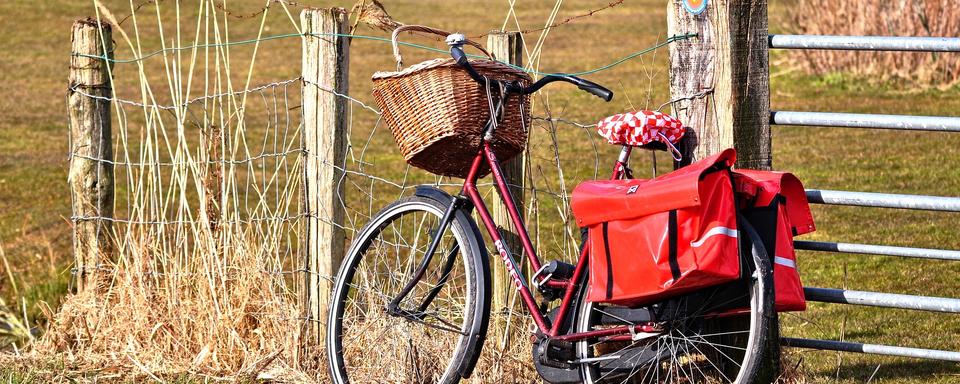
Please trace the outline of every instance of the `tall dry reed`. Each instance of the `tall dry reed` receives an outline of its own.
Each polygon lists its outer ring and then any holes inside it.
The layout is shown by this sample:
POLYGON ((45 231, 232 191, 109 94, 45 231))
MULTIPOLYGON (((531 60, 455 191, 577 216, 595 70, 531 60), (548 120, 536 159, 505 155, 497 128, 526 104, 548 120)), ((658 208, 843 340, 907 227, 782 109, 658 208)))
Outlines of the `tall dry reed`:
MULTIPOLYGON (((155 3, 156 12, 135 13, 122 25, 109 9, 94 0, 97 20, 113 24, 118 56, 140 57, 155 49, 162 53, 112 66, 115 120, 117 220, 113 228, 113 259, 95 267, 99 285, 67 298, 36 348, 37 355, 59 356, 78 371, 119 372, 150 377, 190 374, 254 378, 269 371, 276 375, 298 375, 305 362, 303 351, 302 273, 297 273, 301 255, 299 250, 301 155, 299 125, 288 112, 298 104, 299 84, 295 78, 255 90, 252 81, 258 65, 258 50, 229 50, 228 19, 215 1, 155 3)), ((263 22, 253 32, 263 36, 263 22)))
MULTIPOLYGON (((796 4, 788 7, 788 28, 791 33, 823 35, 886 36, 934 36, 953 37, 960 36, 960 9, 955 0, 874 0, 852 1, 820 0, 798 0, 796 4)), ((875 82, 897 82, 913 87, 934 87, 944 89, 960 84, 960 55, 939 53, 867 52, 816 50, 799 50, 791 52, 791 58, 811 73, 824 74, 839 72, 875 82)))
MULTIPOLYGON (((184 375, 232 379, 267 378, 283 381, 326 382, 323 352, 306 344, 303 298, 304 276, 300 239, 304 232, 301 175, 303 158, 299 117, 300 91, 299 67, 276 83, 279 67, 269 65, 287 59, 291 49, 297 62, 300 46, 273 39, 270 43, 240 44, 227 36, 260 36, 294 32, 298 9, 282 1, 268 1, 269 10, 238 20, 222 9, 223 1, 157 2, 116 11, 132 15, 121 22, 95 0, 98 20, 113 23, 118 58, 138 57, 163 48, 163 53, 113 66, 114 95, 127 100, 114 100, 118 222, 114 225, 115 259, 99 266, 100 286, 69 297, 53 317, 49 331, 37 344, 35 358, 61 358, 72 373, 94 378, 166 378, 184 375), (265 24, 276 29, 265 34, 265 24), (275 82, 261 89, 256 85, 275 82)), ((528 160, 537 174, 526 175, 530 190, 525 201, 535 243, 544 257, 569 259, 577 256, 579 235, 569 212, 569 185, 565 184, 563 165, 588 167, 581 153, 560 151, 557 132, 593 138, 591 129, 575 131, 554 122, 542 123, 531 136, 531 147, 546 148, 528 160)), ((381 207, 422 182, 455 188, 451 181, 409 172, 399 157, 391 159, 382 152, 363 157, 384 145, 392 151, 392 139, 382 140, 371 131, 352 132, 347 168, 347 236, 359 228, 381 207)), ((531 360, 531 324, 517 304, 518 316, 494 315, 483 354, 471 383, 529 383, 538 381, 531 360)), ((527 61, 537 67, 547 34, 557 21, 559 5, 532 41, 527 61)), ((408 340, 377 338, 370 345, 408 340)), ((597 176, 597 169, 580 172, 597 176)))

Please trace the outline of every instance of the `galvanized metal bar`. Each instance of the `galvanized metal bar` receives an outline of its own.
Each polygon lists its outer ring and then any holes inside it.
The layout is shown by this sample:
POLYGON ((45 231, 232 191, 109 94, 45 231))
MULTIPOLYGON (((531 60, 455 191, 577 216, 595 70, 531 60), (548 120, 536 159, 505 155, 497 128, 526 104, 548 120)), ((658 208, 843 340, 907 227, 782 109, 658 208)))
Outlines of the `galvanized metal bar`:
POLYGON ((834 252, 891 256, 930 259, 960 261, 960 251, 954 250, 919 248, 878 245, 849 243, 831 242, 803 241, 798 240, 793 242, 796 249, 827 252, 834 252))
POLYGON ((914 37, 892 36, 848 36, 826 35, 769 35, 769 48, 782 49, 814 49, 837 50, 888 51, 944 52, 960 52, 960 38, 950 37, 914 37))
POLYGON ((960 313, 960 299, 935 297, 909 295, 886 293, 823 288, 804 287, 804 295, 807 300, 820 302, 844 304, 916 310, 951 313, 960 313))
POLYGON ((770 123, 776 125, 821 126, 855 128, 865 128, 946 132, 960 132, 960 117, 868 114, 821 112, 771 111, 770 123))
POLYGON ((929 359, 956 362, 960 362, 960 352, 914 348, 906 347, 838 341, 794 338, 781 338, 781 345, 791 347, 848 352, 873 354, 903 357, 929 359))
POLYGON ((908 209, 953 212, 960 212, 960 198, 952 197, 877 193, 846 191, 820 190, 810 189, 805 191, 809 203, 872 207, 908 209))

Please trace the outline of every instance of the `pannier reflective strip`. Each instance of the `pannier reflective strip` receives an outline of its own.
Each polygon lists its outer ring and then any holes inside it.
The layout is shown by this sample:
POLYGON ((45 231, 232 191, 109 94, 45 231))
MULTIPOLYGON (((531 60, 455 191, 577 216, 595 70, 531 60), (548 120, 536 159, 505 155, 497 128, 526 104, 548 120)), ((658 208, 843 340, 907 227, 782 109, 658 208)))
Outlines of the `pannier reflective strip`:
POLYGON ((711 229, 699 240, 690 244, 694 247, 699 247, 703 245, 703 243, 711 237, 719 235, 723 235, 734 238, 738 237, 736 229, 719 226, 711 229))
POLYGON ((796 265, 795 261, 784 257, 778 256, 777 255, 774 259, 774 263, 787 267, 796 269, 796 265))

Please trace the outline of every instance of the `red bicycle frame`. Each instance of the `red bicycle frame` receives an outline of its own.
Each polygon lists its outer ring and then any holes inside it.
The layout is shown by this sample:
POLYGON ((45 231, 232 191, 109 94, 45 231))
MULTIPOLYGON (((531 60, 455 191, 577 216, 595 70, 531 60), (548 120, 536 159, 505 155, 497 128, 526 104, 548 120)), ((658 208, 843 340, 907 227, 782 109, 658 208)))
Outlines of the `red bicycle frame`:
MULTIPOLYGON (((493 177, 497 192, 506 206, 511 222, 517 229, 522 246, 528 256, 529 262, 534 270, 540 270, 542 263, 533 246, 515 202, 505 181, 498 159, 488 143, 484 141, 481 149, 474 159, 463 186, 461 193, 467 197, 475 207, 509 274, 513 279, 523 301, 541 332, 549 337, 565 341, 577 341, 594 338, 620 336, 644 331, 644 325, 623 326, 580 333, 559 334, 561 325, 571 309, 570 305, 585 271, 590 257, 587 246, 583 249, 577 261, 573 275, 569 280, 547 281, 547 287, 563 290, 563 296, 555 322, 549 325, 545 314, 539 308, 531 291, 508 248, 504 244, 503 237, 486 206, 476 185, 481 168, 484 163, 488 165, 493 177)), ((613 170, 612 179, 630 177, 627 163, 632 147, 624 146, 613 170)))

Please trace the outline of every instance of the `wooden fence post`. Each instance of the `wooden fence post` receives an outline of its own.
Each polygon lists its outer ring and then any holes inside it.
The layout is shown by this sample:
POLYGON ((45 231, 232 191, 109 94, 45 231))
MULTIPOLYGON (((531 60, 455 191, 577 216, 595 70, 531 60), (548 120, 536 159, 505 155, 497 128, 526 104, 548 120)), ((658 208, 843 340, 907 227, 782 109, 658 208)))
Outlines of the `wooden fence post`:
MULTIPOLYGON (((487 50, 499 60, 522 67, 523 41, 520 32, 511 32, 493 31, 488 35, 487 50)), ((503 174, 517 205, 518 210, 523 214, 524 190, 524 177, 525 151, 511 159, 501 163, 503 174)), ((495 312, 510 306, 511 297, 515 294, 516 289, 512 279, 504 268, 493 268, 493 308, 495 312)), ((506 245, 521 266, 526 277, 527 264, 523 258, 523 249, 519 236, 515 231, 509 230, 510 225, 504 224, 508 226, 502 231, 506 245)), ((510 223, 511 221, 506 205, 499 199, 494 199, 492 213, 496 223, 510 223)))
POLYGON ((339 8, 325 9, 308 9, 301 12, 303 38, 302 51, 303 102, 302 106, 305 160, 304 171, 304 195, 306 216, 306 242, 307 284, 305 303, 316 342, 323 343, 324 327, 333 280, 343 259, 345 236, 343 227, 345 214, 342 198, 344 190, 342 177, 347 139, 347 100, 333 93, 344 95, 348 93, 349 38, 335 35, 347 33, 348 21, 346 12, 339 8))
MULTIPOLYGON (((672 36, 693 33, 698 35, 692 39, 676 42, 670 45, 670 79, 672 99, 682 99, 673 104, 673 113, 690 129, 684 143, 684 165, 731 147, 737 150, 737 167, 768 170, 772 168, 771 141, 769 118, 769 77, 767 0, 702 0, 700 4, 706 4, 706 9, 697 14, 682 3, 695 3, 690 0, 670 0, 668 4, 668 34, 672 36)), ((778 375, 780 355, 778 315, 771 313, 773 325, 768 329, 766 352, 767 360, 755 378, 756 382, 773 382, 778 375)))
POLYGON ((716 153, 725 148, 734 147, 738 152, 737 166, 744 168, 770 169, 772 165, 769 117, 769 83, 767 0, 710 0, 705 11, 695 15, 682 4, 691 0, 670 0, 668 7, 668 35, 699 34, 691 39, 676 42, 670 45, 670 73, 671 95, 673 99, 695 96, 691 99, 675 102, 672 112, 687 126, 693 128, 694 133, 685 144, 686 149, 685 160, 694 161, 716 153))
POLYGON ((111 111, 112 86, 109 69, 110 63, 102 57, 112 57, 112 27, 108 24, 100 24, 96 20, 88 19, 75 21, 72 28, 72 52, 70 64, 68 104, 70 133, 70 163, 68 180, 71 188, 74 229, 74 250, 77 291, 95 288, 97 278, 97 271, 104 259, 108 259, 113 248, 111 242, 114 207, 114 188, 111 111))

